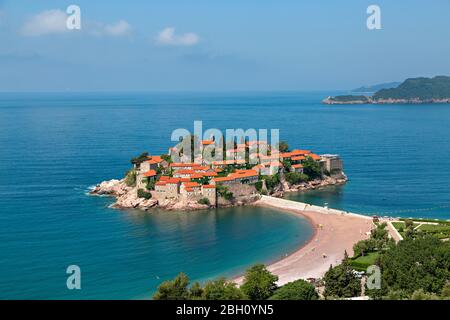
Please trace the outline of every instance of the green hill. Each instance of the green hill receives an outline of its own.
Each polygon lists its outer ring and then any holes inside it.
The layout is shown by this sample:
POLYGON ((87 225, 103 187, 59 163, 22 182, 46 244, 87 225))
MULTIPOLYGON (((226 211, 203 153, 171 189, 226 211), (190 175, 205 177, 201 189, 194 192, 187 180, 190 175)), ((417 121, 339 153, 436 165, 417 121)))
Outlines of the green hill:
POLYGON ((396 88, 386 89, 382 89, 376 92, 373 97, 374 100, 385 99, 418 99, 422 100, 439 99, 446 99, 450 98, 450 77, 444 76, 437 76, 433 78, 427 78, 423 77, 417 78, 411 78, 406 80, 396 88))
POLYGON ((345 95, 330 97, 323 100, 322 103, 327 104, 374 104, 409 103, 413 104, 422 103, 450 103, 450 77, 446 76, 435 76, 437 77, 429 78, 423 77, 407 79, 396 88, 382 89, 377 91, 373 96, 351 95, 345 95))

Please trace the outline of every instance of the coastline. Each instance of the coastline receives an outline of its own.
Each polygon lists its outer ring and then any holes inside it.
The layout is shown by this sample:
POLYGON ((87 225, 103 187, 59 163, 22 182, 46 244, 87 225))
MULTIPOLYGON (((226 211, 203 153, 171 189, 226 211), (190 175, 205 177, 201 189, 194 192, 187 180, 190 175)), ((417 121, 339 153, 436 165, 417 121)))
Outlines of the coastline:
MULTIPOLYGON (((151 198, 149 199, 140 198, 137 194, 138 188, 127 186, 124 179, 114 179, 104 181, 94 186, 89 187, 88 195, 95 196, 107 196, 115 198, 115 202, 109 208, 118 209, 140 209, 146 211, 156 208, 168 211, 178 210, 183 211, 203 210, 211 208, 213 206, 198 203, 197 201, 192 201, 180 199, 171 199, 159 200, 151 198)), ((271 195, 273 197, 282 197, 284 193, 302 192, 312 190, 317 190, 325 187, 345 184, 348 180, 344 173, 335 177, 328 176, 310 181, 296 184, 290 184, 286 182, 282 182, 276 187, 271 195)), ((222 198, 217 201, 217 208, 222 208, 235 207, 249 205, 255 205, 260 199, 260 194, 256 193, 250 193, 237 196, 232 200, 228 201, 222 198)))
MULTIPOLYGON (((283 199, 264 196, 255 205, 275 208, 287 212, 299 215, 308 220, 313 229, 313 234, 310 239, 294 252, 278 260, 271 263, 267 266, 268 270, 275 274, 279 277, 278 285, 283 285, 287 283, 298 279, 317 278, 321 278, 328 269, 330 265, 335 265, 340 263, 344 256, 344 250, 351 256, 353 253, 353 244, 360 240, 367 239, 373 226, 372 217, 332 209, 328 209, 283 199)), ((244 276, 240 275, 232 279, 238 284, 241 284, 244 276)))
POLYGON ((392 98, 386 99, 374 99, 369 96, 365 96, 365 98, 361 99, 357 97, 354 99, 347 100, 343 99, 344 100, 338 100, 334 97, 330 96, 322 100, 322 104, 333 105, 341 105, 356 104, 360 105, 369 104, 379 105, 388 104, 414 104, 418 105, 423 104, 446 104, 450 103, 450 98, 436 99, 417 99, 419 98, 411 99, 396 99, 392 98))

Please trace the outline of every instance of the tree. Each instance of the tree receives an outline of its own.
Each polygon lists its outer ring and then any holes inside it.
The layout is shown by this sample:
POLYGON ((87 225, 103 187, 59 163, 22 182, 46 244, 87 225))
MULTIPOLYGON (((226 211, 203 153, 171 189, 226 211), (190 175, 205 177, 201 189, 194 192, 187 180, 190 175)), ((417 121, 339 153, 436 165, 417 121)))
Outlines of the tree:
POLYGON ((443 287, 441 291, 441 297, 444 299, 448 299, 446 300, 450 299, 450 280, 448 281, 447 281, 445 285, 443 287))
POLYGON ((352 267, 350 266, 348 256, 346 255, 343 261, 340 265, 333 267, 330 264, 330 267, 323 279, 325 283, 324 297, 336 297, 347 298, 352 297, 359 296, 361 292, 361 283, 359 279, 354 275, 352 267))
POLYGON ((219 279, 208 281, 203 289, 202 295, 202 299, 207 300, 241 300, 245 299, 244 293, 237 287, 235 283, 229 282, 224 278, 219 278, 219 279))
POLYGON ((376 249, 380 250, 385 248, 389 245, 392 245, 395 241, 389 237, 389 233, 387 229, 386 230, 387 224, 388 223, 384 222, 380 224, 377 224, 376 228, 372 229, 370 238, 372 247, 369 251, 372 251, 376 249))
POLYGON ((405 219, 404 224, 405 224, 405 228, 413 228, 414 224, 412 220, 410 219, 405 219))
POLYGON ((157 291, 153 297, 154 300, 187 300, 189 297, 189 292, 188 287, 189 283, 189 279, 184 273, 180 273, 175 279, 166 281, 164 282, 158 287, 157 291))
POLYGON ((244 281, 241 288, 245 295, 252 300, 263 300, 267 299, 272 296, 274 292, 277 288, 276 282, 278 281, 278 276, 274 275, 266 269, 266 267, 262 264, 258 264, 251 267, 246 271, 244 281))
POLYGON ((304 173, 311 179, 321 178, 321 171, 320 164, 308 155, 305 160, 302 162, 304 173))
POLYGON ((282 152, 288 152, 289 148, 289 147, 288 143, 284 141, 280 141, 278 145, 279 147, 279 151, 282 152))
POLYGON ((265 180, 266 184, 266 188, 269 190, 273 190, 276 186, 280 184, 280 174, 276 173, 278 174, 276 174, 269 176, 263 176, 262 178, 265 180))
POLYGON ((286 181, 292 185, 298 184, 298 183, 307 181, 308 179, 309 178, 305 175, 297 172, 289 172, 285 174, 286 181))
POLYGON ((439 298, 438 296, 432 293, 426 293, 423 289, 419 289, 415 291, 412 293, 410 300, 438 300, 439 298))
POLYGON ((369 248, 368 244, 366 240, 362 240, 353 245, 353 249, 355 256, 364 256, 370 251, 369 248))
POLYGON ((423 236, 425 237, 412 239, 413 238, 404 239, 381 255, 379 263, 382 272, 381 285, 382 294, 386 295, 391 291, 402 291, 411 296, 416 290, 423 289, 425 293, 429 293, 440 294, 450 277, 450 243, 441 241, 433 236, 423 236))
POLYGON ((149 190, 154 190, 155 188, 155 180, 153 179, 149 179, 146 184, 146 189, 149 190))
POLYGON ((143 152, 138 156, 131 159, 130 161, 133 165, 138 166, 143 162, 148 159, 149 153, 147 152, 143 152))
POLYGON ((189 298, 193 300, 197 300, 201 299, 203 293, 203 289, 200 284, 199 282, 194 282, 190 288, 189 291, 189 298))
POLYGON ((317 300, 319 297, 314 287, 315 286, 301 279, 286 284, 280 288, 276 290, 274 294, 268 299, 273 300, 317 300))
POLYGON ((169 164, 173 162, 171 156, 167 154, 163 154, 162 153, 161 158, 169 164))

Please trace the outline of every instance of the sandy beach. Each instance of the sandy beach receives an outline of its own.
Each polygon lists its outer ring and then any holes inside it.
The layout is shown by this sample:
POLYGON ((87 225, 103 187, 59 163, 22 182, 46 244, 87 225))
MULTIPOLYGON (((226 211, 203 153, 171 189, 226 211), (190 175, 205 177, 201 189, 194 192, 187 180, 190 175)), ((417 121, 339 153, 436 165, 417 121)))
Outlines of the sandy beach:
MULTIPOLYGON (((268 266, 268 269, 279 277, 278 285, 282 285, 288 282, 299 279, 316 278, 322 277, 329 268, 330 264, 335 265, 340 263, 344 256, 345 249, 351 257, 353 244, 360 240, 366 239, 369 237, 367 233, 373 228, 372 217, 349 213, 345 213, 341 211, 313 206, 302 203, 265 196, 255 205, 273 207, 301 215, 310 221, 315 230, 314 235, 308 243, 295 252, 276 262, 268 266)), ((235 279, 238 284, 242 282, 242 276, 235 279)))

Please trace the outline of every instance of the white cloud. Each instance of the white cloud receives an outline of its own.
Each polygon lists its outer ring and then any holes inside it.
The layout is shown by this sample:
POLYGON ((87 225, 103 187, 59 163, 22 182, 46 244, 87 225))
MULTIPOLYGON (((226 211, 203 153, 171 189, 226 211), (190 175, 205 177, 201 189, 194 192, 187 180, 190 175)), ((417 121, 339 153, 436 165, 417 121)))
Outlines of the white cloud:
MULTIPOLYGON (((25 22, 21 29, 21 34, 25 36, 40 36, 50 34, 60 34, 72 31, 67 28, 66 23, 68 16, 64 11, 55 9, 44 11, 33 16, 25 22)), ((125 36, 130 34, 132 29, 129 23, 125 20, 121 20, 116 23, 109 25, 94 21, 82 21, 82 26, 81 30, 89 34, 97 36, 125 36)))
POLYGON ((104 26, 104 30, 105 34, 112 36, 124 36, 130 34, 131 30, 131 27, 128 22, 124 21, 125 20, 121 20, 117 23, 112 25, 106 25, 104 26))
POLYGON ((66 21, 67 17, 66 13, 60 10, 50 10, 44 11, 32 17, 26 21, 21 30, 21 33, 26 36, 38 36, 48 34, 58 34, 63 33, 68 31, 66 25, 66 21))
POLYGON ((156 43, 163 45, 188 46, 194 45, 198 43, 200 39, 198 35, 192 32, 179 35, 175 34, 175 27, 168 27, 160 31, 156 39, 156 43))

